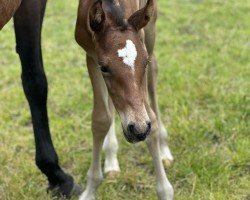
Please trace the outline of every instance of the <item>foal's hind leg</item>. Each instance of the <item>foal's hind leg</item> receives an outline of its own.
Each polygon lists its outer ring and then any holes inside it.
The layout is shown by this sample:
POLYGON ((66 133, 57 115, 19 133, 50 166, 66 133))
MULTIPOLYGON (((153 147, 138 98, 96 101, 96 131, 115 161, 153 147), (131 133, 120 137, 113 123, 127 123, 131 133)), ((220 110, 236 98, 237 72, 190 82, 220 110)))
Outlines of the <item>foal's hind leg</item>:
POLYGON ((107 176, 112 177, 117 175, 120 171, 120 169, 117 157, 118 145, 118 143, 115 132, 115 117, 113 111, 114 110, 113 105, 111 98, 109 98, 109 105, 110 111, 112 115, 112 123, 107 135, 106 135, 103 146, 103 149, 105 153, 104 172, 107 176))
POLYGON ((85 190, 81 196, 79 200, 91 200, 95 199, 95 192, 98 187, 103 179, 103 175, 101 167, 101 153, 104 139, 108 132, 111 126, 112 122, 112 114, 110 113, 108 100, 109 98, 108 93, 103 77, 102 77, 100 69, 98 69, 98 66, 92 58, 87 57, 87 64, 90 77, 93 88, 94 96, 94 106, 92 114, 92 126, 93 142, 92 159, 90 167, 87 174, 87 184, 85 190))
POLYGON ((43 67, 41 47, 40 43, 41 41, 41 28, 46 4, 46 0, 23 0, 21 5, 14 17, 14 22, 17 46, 16 47, 17 53, 19 54, 22 66, 22 82, 24 91, 30 107, 34 132, 36 149, 36 163, 40 170, 47 176, 49 183, 49 189, 53 190, 60 194, 68 196, 71 195, 75 187, 72 177, 64 173, 64 172, 60 167, 58 163, 58 157, 53 145, 50 134, 47 112, 47 108, 46 104, 47 100, 47 81, 43 67))
POLYGON ((160 135, 160 147, 162 159, 165 166, 167 167, 173 159, 173 157, 171 153, 167 143, 168 135, 167 130, 166 130, 162 121, 157 100, 156 92, 157 74, 158 68, 155 56, 153 53, 150 57, 149 69, 148 74, 148 90, 151 103, 151 106, 156 115, 158 122, 159 129, 160 135))

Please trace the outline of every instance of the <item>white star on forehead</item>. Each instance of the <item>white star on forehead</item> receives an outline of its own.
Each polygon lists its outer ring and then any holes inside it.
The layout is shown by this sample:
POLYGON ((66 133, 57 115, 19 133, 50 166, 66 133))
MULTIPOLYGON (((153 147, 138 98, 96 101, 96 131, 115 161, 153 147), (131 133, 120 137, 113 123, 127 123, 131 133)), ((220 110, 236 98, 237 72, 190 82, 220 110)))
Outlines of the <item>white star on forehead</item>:
POLYGON ((133 70, 134 70, 134 66, 137 55, 137 51, 134 43, 130 40, 126 40, 126 45, 123 49, 119 49, 118 52, 118 56, 122 58, 123 58, 123 60, 124 64, 128 65, 133 70))

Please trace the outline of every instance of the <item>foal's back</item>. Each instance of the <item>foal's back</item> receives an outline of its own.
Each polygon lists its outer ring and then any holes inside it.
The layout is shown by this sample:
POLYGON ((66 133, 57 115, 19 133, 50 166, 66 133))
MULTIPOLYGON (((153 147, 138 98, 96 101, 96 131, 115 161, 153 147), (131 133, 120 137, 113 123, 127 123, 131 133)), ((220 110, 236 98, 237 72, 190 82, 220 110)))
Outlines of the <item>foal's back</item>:
POLYGON ((16 11, 19 7, 21 3, 22 0, 0 0, 0 31, 6 23, 12 18, 16 11))

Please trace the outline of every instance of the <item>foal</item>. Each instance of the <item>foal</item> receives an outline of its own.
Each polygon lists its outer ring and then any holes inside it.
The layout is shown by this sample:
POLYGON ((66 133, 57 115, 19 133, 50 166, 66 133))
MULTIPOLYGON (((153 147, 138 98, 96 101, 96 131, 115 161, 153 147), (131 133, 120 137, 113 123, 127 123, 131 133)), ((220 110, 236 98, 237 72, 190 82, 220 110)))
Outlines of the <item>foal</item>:
POLYGON ((133 143, 145 140, 152 156, 155 170, 157 185, 157 194, 160 200, 169 200, 173 199, 173 189, 165 173, 162 161, 170 161, 173 159, 166 142, 167 133, 161 120, 155 93, 156 75, 156 61, 153 52, 155 37, 155 26, 157 5, 155 0, 137 0, 133 1, 119 0, 80 0, 76 29, 76 40, 81 47, 86 51, 87 57, 87 65, 94 92, 94 106, 92 116, 93 148, 93 153, 92 162, 87 175, 87 185, 80 199, 83 200, 90 200, 95 199, 95 192, 103 178, 101 167, 101 154, 102 146, 106 154, 104 172, 108 174, 121 171, 117 159, 117 151, 118 147, 114 129, 114 123, 113 104, 120 116, 124 135, 128 142, 133 143), (147 89, 151 100, 152 108, 149 105, 147 98, 147 89))

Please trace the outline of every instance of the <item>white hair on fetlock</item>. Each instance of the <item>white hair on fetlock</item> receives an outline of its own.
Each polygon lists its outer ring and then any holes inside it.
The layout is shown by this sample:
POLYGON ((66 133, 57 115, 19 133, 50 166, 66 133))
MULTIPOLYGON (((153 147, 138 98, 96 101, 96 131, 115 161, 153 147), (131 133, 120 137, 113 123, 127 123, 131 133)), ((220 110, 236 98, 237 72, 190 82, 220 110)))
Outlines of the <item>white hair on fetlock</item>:
POLYGON ((122 58, 123 58, 123 60, 124 64, 128 65, 133 71, 134 69, 135 62, 137 55, 137 51, 134 43, 130 40, 126 40, 126 45, 123 49, 119 49, 118 52, 118 56, 122 58))

